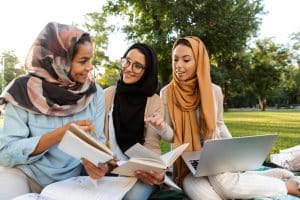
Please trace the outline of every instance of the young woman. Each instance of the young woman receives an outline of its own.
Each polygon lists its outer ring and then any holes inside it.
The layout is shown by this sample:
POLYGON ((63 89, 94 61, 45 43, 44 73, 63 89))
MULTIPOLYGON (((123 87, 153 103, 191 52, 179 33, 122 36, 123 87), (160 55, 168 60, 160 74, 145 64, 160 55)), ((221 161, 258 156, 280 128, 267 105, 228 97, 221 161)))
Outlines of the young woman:
MULTIPOLYGON (((196 151, 201 150, 201 141, 208 139, 232 137, 225 125, 223 119, 223 98, 221 90, 219 87, 211 83, 210 74, 210 65, 206 49, 202 41, 198 37, 189 36, 177 40, 173 45, 172 60, 173 77, 171 82, 167 86, 161 90, 161 96, 165 106, 166 120, 174 130, 174 142, 175 146, 185 143, 190 143, 188 151, 196 151)), ((296 182, 292 180, 293 174, 286 170, 276 169, 259 172, 232 173, 228 172, 208 177, 193 177, 182 160, 178 160, 174 168, 174 173, 175 179, 179 185, 183 185, 185 191, 191 199, 212 199, 216 200, 221 199, 249 199, 255 197, 269 197, 290 194, 300 194, 300 190, 297 187, 296 182), (290 179, 284 183, 283 179, 290 179)))
MULTIPOLYGON (((2 103, 6 104, 4 116, 4 121, 0 136, 0 190, 0 199, 5 200, 28 192, 39 192, 45 185, 79 175, 81 170, 81 165, 79 161, 64 153, 56 147, 71 123, 75 123, 87 132, 93 124, 99 138, 105 144, 105 137, 102 131, 104 122, 105 102, 103 90, 93 82, 91 74, 93 67, 91 61, 93 54, 93 46, 89 34, 72 26, 50 22, 41 32, 29 51, 25 64, 28 74, 12 81, 1 95, 2 103)), ((102 165, 97 169, 99 173, 107 171, 107 165, 102 165)))
MULTIPOLYGON (((169 126, 165 124, 163 119, 164 115, 164 108, 160 97, 155 93, 157 88, 157 58, 153 49, 145 44, 136 43, 126 51, 121 60, 121 69, 122 67, 121 77, 116 86, 105 89, 106 108, 105 127, 105 133, 110 142, 112 149, 118 160, 124 160, 128 159, 124 153, 127 149, 136 143, 140 143, 160 155, 160 138, 168 141, 172 138, 173 132, 169 126)), ((140 179, 126 195, 123 199, 138 199, 140 200, 147 199, 155 189, 164 179, 164 174, 159 174, 155 172, 149 173, 141 171, 137 171, 135 176, 140 179)))

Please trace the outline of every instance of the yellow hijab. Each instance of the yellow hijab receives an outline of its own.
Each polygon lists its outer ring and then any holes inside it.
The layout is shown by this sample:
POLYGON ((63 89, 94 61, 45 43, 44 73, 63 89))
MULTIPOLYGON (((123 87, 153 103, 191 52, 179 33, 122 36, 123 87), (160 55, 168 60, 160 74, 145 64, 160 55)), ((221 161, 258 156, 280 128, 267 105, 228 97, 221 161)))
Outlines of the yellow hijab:
MULTIPOLYGON (((208 55, 204 44, 199 38, 192 36, 181 38, 186 40, 191 44, 196 66, 196 75, 193 79, 186 81, 180 81, 175 74, 174 69, 173 70, 173 78, 167 90, 167 100, 170 116, 174 130, 174 143, 176 147, 184 143, 191 143, 186 151, 197 151, 201 150, 200 138, 208 139, 212 137, 213 130, 215 127, 215 123, 214 108, 212 87, 210 75, 210 65, 208 55), (197 119, 196 111, 200 106, 199 119, 197 119)), ((188 170, 182 159, 178 159, 175 164, 174 169, 174 176, 177 183, 182 186, 184 177, 188 174, 188 170)), ((177 40, 173 45, 173 50, 176 48, 177 40)))

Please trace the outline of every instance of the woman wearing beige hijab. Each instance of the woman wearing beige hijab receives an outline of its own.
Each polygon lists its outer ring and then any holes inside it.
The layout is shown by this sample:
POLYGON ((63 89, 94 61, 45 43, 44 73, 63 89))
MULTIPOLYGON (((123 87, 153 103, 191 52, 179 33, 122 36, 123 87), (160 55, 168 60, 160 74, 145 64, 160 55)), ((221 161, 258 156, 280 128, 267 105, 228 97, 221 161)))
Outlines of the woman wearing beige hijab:
MULTIPOLYGON (((220 88, 216 85, 212 84, 210 76, 210 65, 208 55, 205 47, 203 43, 199 38, 192 36, 188 36, 175 41, 172 52, 172 61, 173 77, 170 83, 161 90, 161 96, 165 106, 166 120, 174 130, 174 145, 177 146, 184 143, 190 143, 188 151, 197 151, 201 150, 201 142, 208 139, 232 137, 223 120, 223 96, 220 88)), ((175 180, 184 190, 191 199, 246 199, 256 197, 270 197, 291 194, 300 194, 295 182, 290 180, 286 182, 279 179, 289 178, 294 175, 288 171, 279 169, 269 170, 264 172, 224 173, 208 177, 193 177, 181 159, 178 159, 174 167, 174 176, 175 180)))

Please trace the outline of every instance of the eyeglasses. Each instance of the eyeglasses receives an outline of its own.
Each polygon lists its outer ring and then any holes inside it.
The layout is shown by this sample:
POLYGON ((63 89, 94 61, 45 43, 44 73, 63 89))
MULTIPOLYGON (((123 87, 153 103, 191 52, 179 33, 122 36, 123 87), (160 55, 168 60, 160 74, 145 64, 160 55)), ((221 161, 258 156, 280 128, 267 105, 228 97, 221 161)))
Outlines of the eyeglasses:
POLYGON ((121 58, 121 65, 122 69, 126 69, 127 68, 131 65, 132 67, 132 71, 137 74, 141 73, 146 67, 143 65, 137 62, 133 62, 131 59, 124 57, 126 58, 121 58))

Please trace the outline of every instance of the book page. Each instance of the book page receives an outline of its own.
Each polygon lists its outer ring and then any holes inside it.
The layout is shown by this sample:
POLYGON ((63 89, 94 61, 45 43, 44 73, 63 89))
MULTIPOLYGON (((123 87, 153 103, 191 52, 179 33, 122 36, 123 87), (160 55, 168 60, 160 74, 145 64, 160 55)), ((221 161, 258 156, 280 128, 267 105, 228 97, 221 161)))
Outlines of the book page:
POLYGON ((163 162, 164 162, 167 167, 171 166, 176 160, 183 152, 188 146, 190 144, 188 143, 184 144, 183 144, 179 146, 171 151, 166 153, 161 156, 160 157, 163 162))
POLYGON ((22 195, 21 195, 17 197, 16 197, 13 199, 11 200, 57 200, 49 197, 47 197, 37 193, 27 193, 22 195))
POLYGON ((84 141, 79 138, 71 132, 68 129, 58 146, 59 149, 72 156, 78 159, 84 158, 88 160, 97 166, 100 163, 104 163, 114 158, 110 155, 88 144, 84 141))
POLYGON ((112 151, 105 145, 98 141, 88 133, 83 130, 77 125, 73 123, 72 123, 69 128, 70 133, 71 132, 80 138, 87 143, 102 151, 106 152, 108 154, 113 155, 112 151))
POLYGON ((112 173, 118 174, 126 176, 135 176, 134 173, 135 171, 140 170, 148 172, 153 171, 157 171, 155 172, 162 173, 164 170, 165 172, 166 167, 165 165, 155 160, 150 160, 139 158, 131 158, 130 160, 122 162, 118 162, 120 165, 111 172, 112 173))
POLYGON ((124 153, 131 158, 133 157, 138 158, 150 158, 158 161, 159 162, 163 163, 164 162, 160 159, 159 155, 152 151, 148 149, 139 143, 137 143, 130 148, 124 153))
POLYGON ((128 177, 113 177, 105 176, 98 180, 96 186, 91 182, 90 177, 86 176, 78 176, 80 177, 75 177, 62 181, 51 184, 44 188, 40 195, 45 197, 49 197, 58 200, 80 200, 84 199, 93 200, 121 200, 126 193, 130 190, 137 180, 136 178, 128 177))

